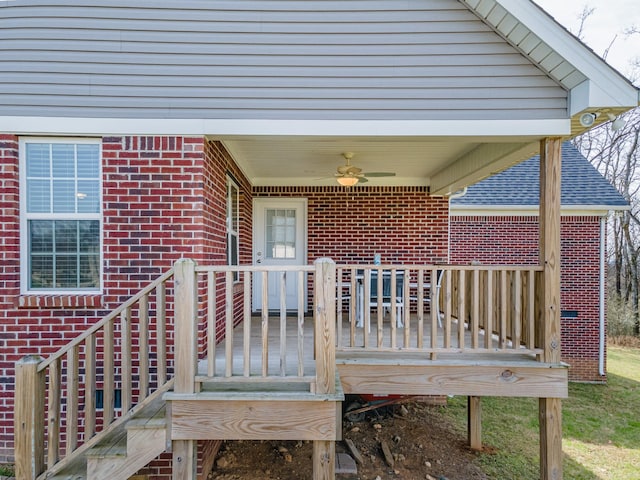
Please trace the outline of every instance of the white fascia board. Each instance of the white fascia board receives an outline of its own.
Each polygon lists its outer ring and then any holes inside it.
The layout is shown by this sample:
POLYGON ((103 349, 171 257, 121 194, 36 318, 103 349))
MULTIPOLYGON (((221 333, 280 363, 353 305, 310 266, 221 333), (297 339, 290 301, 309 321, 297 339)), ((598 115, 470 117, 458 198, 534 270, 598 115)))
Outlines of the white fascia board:
POLYGON ((282 135, 297 136, 360 136, 364 137, 391 136, 465 137, 470 136, 489 138, 516 136, 538 137, 570 135, 570 119, 502 120, 295 120, 210 119, 77 118, 57 117, 26 117, 6 116, 0 118, 0 132, 21 135, 55 135, 94 136, 123 135, 210 135, 218 137, 243 136, 278 136, 282 135))
POLYGON ((626 107, 631 108, 638 105, 639 95, 638 89, 627 79, 563 28, 550 16, 542 9, 529 0, 494 0, 516 18, 527 28, 536 35, 557 53, 585 75, 593 85, 589 87, 599 94, 593 93, 595 98, 599 98, 600 94, 605 94, 608 100, 599 100, 597 104, 588 105, 583 108, 608 107, 626 107))
MULTIPOLYGON (((530 205, 513 205, 493 206, 485 205, 479 206, 450 204, 450 216, 477 216, 481 217, 488 216, 539 216, 539 207, 530 205)), ((561 215, 566 216, 606 216, 609 212, 630 210, 630 206, 584 205, 572 205, 561 207, 561 215)))

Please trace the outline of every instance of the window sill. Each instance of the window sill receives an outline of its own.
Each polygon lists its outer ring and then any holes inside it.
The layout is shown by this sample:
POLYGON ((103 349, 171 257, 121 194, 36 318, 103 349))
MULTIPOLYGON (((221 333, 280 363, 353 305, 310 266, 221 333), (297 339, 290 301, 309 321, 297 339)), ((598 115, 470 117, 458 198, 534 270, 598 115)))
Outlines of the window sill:
POLYGON ((41 295, 31 294, 19 295, 18 302, 18 308, 71 308, 75 309, 98 308, 102 307, 102 294, 45 294, 41 295))

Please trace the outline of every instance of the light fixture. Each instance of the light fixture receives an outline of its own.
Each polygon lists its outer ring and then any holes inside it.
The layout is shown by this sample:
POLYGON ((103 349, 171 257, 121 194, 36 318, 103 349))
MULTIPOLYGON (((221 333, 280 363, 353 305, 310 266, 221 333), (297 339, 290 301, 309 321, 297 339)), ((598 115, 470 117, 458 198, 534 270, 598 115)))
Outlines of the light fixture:
POLYGON ((580 123, 583 127, 591 127, 594 123, 598 115, 597 113, 588 112, 582 114, 579 119, 580 123))
POLYGON ((617 131, 621 129, 626 125, 626 121, 620 117, 610 113, 607 114, 609 120, 612 122, 611 127, 612 131, 617 131))
POLYGON ((340 176, 342 177, 337 177, 337 182, 341 185, 346 187, 350 187, 353 186, 357 184, 359 180, 357 177, 353 176, 340 176))

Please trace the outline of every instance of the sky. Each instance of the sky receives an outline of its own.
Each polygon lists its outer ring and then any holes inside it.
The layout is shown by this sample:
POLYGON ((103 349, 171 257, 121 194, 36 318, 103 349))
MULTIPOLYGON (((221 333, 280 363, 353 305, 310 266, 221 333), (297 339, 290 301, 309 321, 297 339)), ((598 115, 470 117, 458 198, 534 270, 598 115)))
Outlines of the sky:
POLYGON ((616 38, 607 56, 607 62, 629 78, 631 71, 630 62, 635 59, 640 60, 640 2, 636 0, 533 0, 572 33, 577 34, 580 23, 580 15, 585 6, 595 9, 584 25, 582 40, 597 53, 602 56, 611 43, 616 38), (639 31, 630 36, 624 34, 625 30, 634 27, 639 31))

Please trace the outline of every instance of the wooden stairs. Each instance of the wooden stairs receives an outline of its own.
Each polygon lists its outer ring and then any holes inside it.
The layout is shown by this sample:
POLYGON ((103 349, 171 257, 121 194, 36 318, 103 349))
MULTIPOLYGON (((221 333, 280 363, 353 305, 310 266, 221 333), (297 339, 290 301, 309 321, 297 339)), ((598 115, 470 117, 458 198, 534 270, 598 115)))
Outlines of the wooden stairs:
POLYGON ((80 448, 58 465, 56 471, 47 471, 37 480, 126 480, 133 475, 159 455, 170 450, 165 401, 159 396, 129 418, 124 419, 112 428, 105 431, 93 438, 88 448, 80 448))

